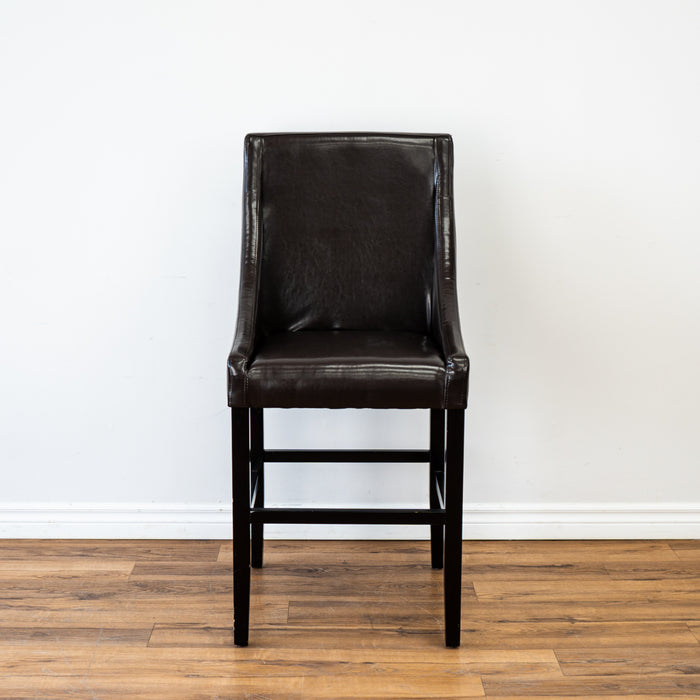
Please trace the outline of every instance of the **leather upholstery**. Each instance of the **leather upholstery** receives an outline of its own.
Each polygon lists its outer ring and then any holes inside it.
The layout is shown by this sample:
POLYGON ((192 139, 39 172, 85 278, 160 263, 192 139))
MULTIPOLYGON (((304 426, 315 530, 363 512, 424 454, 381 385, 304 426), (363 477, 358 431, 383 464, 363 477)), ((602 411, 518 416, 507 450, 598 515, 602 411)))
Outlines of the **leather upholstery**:
POLYGON ((265 139, 262 178, 263 269, 261 278, 259 319, 262 332, 337 329, 405 330, 426 333, 429 329, 434 246, 432 241, 434 186, 432 139, 362 141, 317 137, 309 144, 309 138, 289 136, 265 139))
POLYGON ((466 408, 469 363, 462 344, 457 305, 454 263, 454 222, 452 184, 452 141, 448 135, 347 134, 258 134, 245 137, 244 217, 238 323, 229 361, 229 406, 242 407, 466 408))
POLYGON ((442 406, 445 383, 445 364, 436 343, 428 336, 410 332, 380 331, 336 330, 275 333, 269 336, 254 358, 248 373, 248 402, 255 407, 277 406, 295 407, 303 396, 305 407, 358 408, 376 405, 384 397, 391 397, 392 407, 423 408, 438 408, 442 406))

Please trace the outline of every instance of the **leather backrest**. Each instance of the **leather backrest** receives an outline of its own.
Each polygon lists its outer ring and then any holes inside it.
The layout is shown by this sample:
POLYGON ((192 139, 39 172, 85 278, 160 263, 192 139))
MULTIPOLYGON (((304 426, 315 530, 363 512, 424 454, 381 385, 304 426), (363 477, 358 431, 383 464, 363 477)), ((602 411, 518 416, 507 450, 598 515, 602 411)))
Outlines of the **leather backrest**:
POLYGON ((435 138, 429 135, 345 134, 263 134, 249 136, 247 155, 255 153, 260 180, 252 190, 260 229, 260 261, 258 299, 258 332, 330 329, 378 329, 429 333, 431 327, 435 246, 435 138))

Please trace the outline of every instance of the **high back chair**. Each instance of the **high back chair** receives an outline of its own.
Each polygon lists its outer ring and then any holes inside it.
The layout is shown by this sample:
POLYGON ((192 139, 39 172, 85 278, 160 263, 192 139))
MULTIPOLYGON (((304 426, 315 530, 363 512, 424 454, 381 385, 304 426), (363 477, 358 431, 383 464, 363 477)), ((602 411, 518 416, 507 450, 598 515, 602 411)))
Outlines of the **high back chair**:
POLYGON ((307 133, 303 134, 251 134, 245 138, 244 214, 238 318, 234 342, 228 361, 228 403, 232 410, 234 595, 234 644, 248 645, 250 568, 262 566, 264 523, 362 524, 430 524, 432 567, 444 569, 445 645, 459 647, 460 631, 464 416, 467 400, 469 363, 462 344, 456 295, 451 136, 442 134, 307 133), (265 508, 264 471, 265 462, 423 462, 429 465, 429 507, 421 509, 385 509, 265 508), (424 450, 266 450, 263 438, 263 409, 271 407, 301 408, 430 409, 430 445, 424 450))

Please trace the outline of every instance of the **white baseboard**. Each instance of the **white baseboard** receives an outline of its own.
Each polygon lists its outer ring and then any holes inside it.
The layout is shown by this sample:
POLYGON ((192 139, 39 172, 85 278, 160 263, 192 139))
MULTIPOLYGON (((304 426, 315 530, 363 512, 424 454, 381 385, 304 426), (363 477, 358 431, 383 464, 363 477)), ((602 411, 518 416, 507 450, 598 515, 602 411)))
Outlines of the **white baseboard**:
MULTIPOLYGON (((700 539, 700 503, 518 503, 490 504, 467 503, 464 510, 464 539, 658 539, 663 538, 700 539)), ((0 503, 0 538, 228 539, 231 535, 231 508, 229 504, 206 503, 0 503)), ((266 536, 272 539, 425 539, 428 535, 428 526, 341 526, 267 525, 266 536)), ((373 507, 426 507, 421 504, 373 504, 373 507)))

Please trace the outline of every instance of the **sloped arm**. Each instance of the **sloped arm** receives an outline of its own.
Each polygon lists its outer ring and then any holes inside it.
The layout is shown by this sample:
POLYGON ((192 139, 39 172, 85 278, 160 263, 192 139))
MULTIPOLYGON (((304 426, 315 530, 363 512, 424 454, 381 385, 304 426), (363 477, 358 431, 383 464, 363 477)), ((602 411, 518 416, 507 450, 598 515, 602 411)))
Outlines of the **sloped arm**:
POLYGON ((436 269, 433 311, 433 334, 440 341, 446 364, 447 373, 445 387, 444 408, 466 408, 467 404, 469 369, 469 359, 465 351, 462 338, 458 307, 455 266, 455 240, 453 194, 453 146, 451 136, 442 136, 435 139, 435 198, 436 253, 435 258, 436 269))
POLYGON ((232 347, 228 359, 228 405, 232 407, 247 407, 247 370, 255 348, 257 307, 258 305, 261 233, 260 208, 260 183, 262 152, 262 140, 249 134, 245 140, 245 162, 243 195, 244 203, 241 261, 237 325, 232 347))

